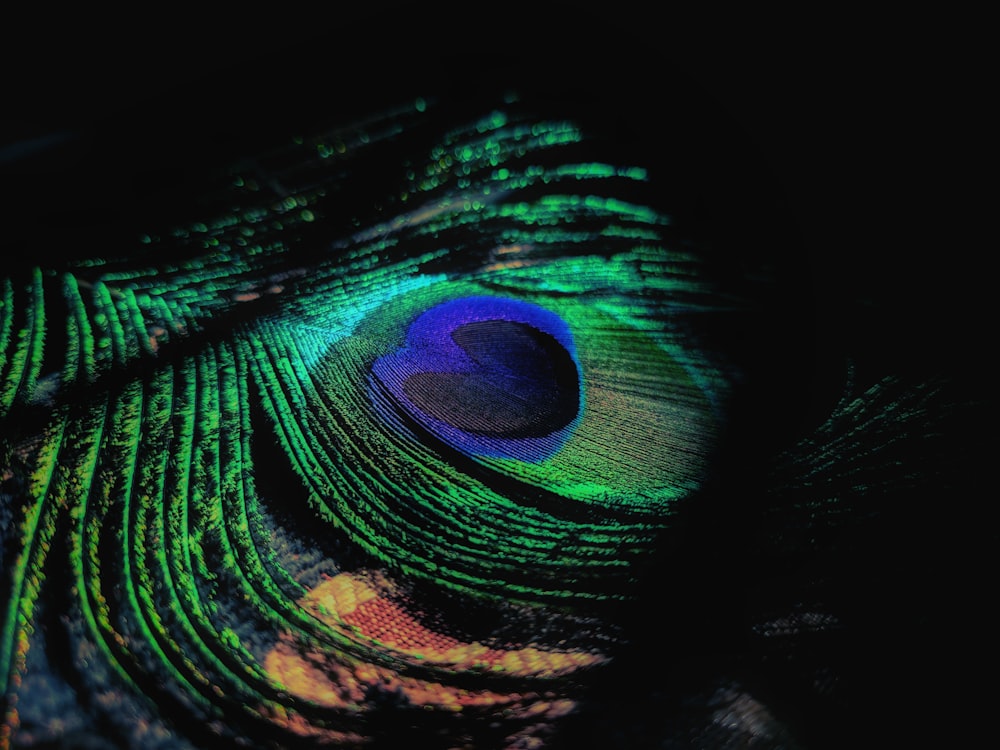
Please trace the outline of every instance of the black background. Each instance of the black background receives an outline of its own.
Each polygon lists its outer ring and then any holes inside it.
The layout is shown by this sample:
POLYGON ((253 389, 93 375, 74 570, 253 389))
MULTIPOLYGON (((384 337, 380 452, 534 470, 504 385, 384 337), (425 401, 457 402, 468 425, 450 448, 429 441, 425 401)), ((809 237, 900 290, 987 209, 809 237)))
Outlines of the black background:
POLYGON ((542 96, 584 99, 648 158, 682 170, 698 184, 676 196, 693 219, 728 235, 717 244, 738 265, 746 245, 770 246, 810 285, 822 334, 865 346, 873 356, 972 370, 983 367, 987 241, 973 229, 988 209, 980 183, 986 98, 982 80, 986 50, 976 41, 976 19, 852 12, 651 12, 630 1, 591 11, 570 3, 509 3, 493 7, 391 2, 344 10, 301 6, 235 14, 106 13, 8 19, 4 26, 0 134, 7 264, 42 256, 106 254, 106 245, 124 245, 163 216, 195 210, 208 171, 287 133, 435 87, 463 98, 509 83, 537 86, 542 96))

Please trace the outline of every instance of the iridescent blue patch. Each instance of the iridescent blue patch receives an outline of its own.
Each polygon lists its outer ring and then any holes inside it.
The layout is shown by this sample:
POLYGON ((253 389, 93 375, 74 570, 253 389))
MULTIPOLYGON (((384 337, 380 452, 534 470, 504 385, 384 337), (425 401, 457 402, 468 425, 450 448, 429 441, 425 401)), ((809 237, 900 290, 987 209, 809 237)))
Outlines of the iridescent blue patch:
POLYGON ((538 462, 552 455, 563 445, 580 419, 583 403, 582 382, 571 331, 565 321, 556 314, 537 305, 503 297, 477 296, 449 300, 426 311, 411 322, 402 348, 375 361, 371 372, 396 404, 423 427, 452 446, 472 455, 509 458, 538 462))

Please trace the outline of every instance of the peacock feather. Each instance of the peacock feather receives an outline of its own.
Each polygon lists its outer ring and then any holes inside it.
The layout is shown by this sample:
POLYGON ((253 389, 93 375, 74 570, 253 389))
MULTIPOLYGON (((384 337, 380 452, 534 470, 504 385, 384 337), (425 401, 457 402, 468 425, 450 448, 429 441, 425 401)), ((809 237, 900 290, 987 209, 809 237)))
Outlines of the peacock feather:
POLYGON ((781 279, 748 253, 736 274, 676 225, 667 175, 569 109, 510 91, 457 104, 428 94, 257 145, 205 179, 199 211, 144 227, 132 244, 64 259, 22 261, 3 276, 0 297, 0 462, 2 486, 0 677, 3 747, 340 747, 646 747, 825 746, 792 711, 767 704, 775 668, 809 711, 848 711, 839 645, 860 617, 833 570, 843 569, 904 495, 947 483, 934 463, 957 401, 941 381, 862 372, 844 357, 839 392, 804 429, 783 431, 781 444, 754 445, 746 422, 760 374, 732 332, 763 327, 781 279), (759 586, 738 582, 738 560, 755 571, 759 586))

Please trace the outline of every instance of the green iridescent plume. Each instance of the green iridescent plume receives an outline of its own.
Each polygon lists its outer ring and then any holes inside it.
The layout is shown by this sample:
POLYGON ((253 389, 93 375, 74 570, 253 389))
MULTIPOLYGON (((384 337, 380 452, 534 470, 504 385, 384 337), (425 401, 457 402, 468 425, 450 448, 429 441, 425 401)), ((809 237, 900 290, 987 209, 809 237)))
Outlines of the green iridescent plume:
MULTIPOLYGON (((354 669, 348 684, 365 685, 358 664, 391 670, 417 704, 413 680, 449 697, 471 668, 488 709, 469 706, 451 721, 460 728, 494 711, 514 711, 510 732, 527 731, 521 713, 556 711, 520 693, 564 699, 563 665, 598 661, 602 641, 573 632, 583 622, 599 633, 600 603, 631 597, 638 568, 678 503, 698 489, 716 440, 726 382, 681 323, 711 300, 696 257, 669 244, 669 217, 633 199, 648 179, 642 167, 578 160, 584 134, 573 122, 536 119, 512 103, 442 135, 421 152, 411 135, 435 111, 424 102, 363 126, 291 141, 271 179, 287 186, 280 200, 239 169, 232 171, 231 205, 222 215, 142 238, 147 248, 128 263, 94 258, 60 270, 42 267, 5 281, 2 327, 6 470, 4 564, 7 592, 0 660, 7 696, 6 732, 46 737, 37 706, 64 700, 31 677, 59 669, 40 640, 42 623, 60 619, 68 652, 99 716, 146 718, 126 734, 130 743, 167 730, 147 701, 189 718, 180 729, 196 745, 211 731, 231 740, 265 735, 279 742, 312 733, 359 743, 374 698, 332 706, 281 643, 322 655, 323 670, 354 669), (455 641, 492 649, 461 668, 450 658, 416 653, 348 628, 344 604, 320 617, 306 605, 327 579, 360 596, 366 569, 390 577, 393 606, 431 596, 498 611, 500 626, 455 641), (307 248, 294 246, 338 209, 339 171, 364 166, 365 151, 378 141, 412 149, 400 163, 392 217, 307 248), (556 644, 527 628, 514 639, 510 622, 539 617, 562 636, 556 644), (538 669, 511 666, 527 658, 524 643, 540 662, 538 669), (150 263, 170 246, 177 263, 150 263), (316 173, 302 179, 301 164, 315 164, 316 173)), ((437 625, 455 638, 461 625, 437 625)))
POLYGON ((204 185, 204 203, 167 225, 151 221, 134 243, 71 259, 31 258, 0 277, 0 746, 46 747, 74 741, 129 747, 578 747, 597 737, 623 746, 794 747, 803 729, 763 698, 783 691, 839 717, 841 688, 837 646, 805 654, 804 640, 834 638, 863 619, 845 590, 866 576, 851 565, 861 534, 890 525, 907 493, 948 484, 932 467, 955 402, 939 381, 877 376, 794 421, 767 399, 801 373, 784 364, 813 355, 768 326, 801 310, 760 313, 790 297, 750 247, 734 270, 678 228, 669 203, 685 190, 663 188, 677 176, 644 165, 635 150, 552 105, 508 95, 466 107, 428 97, 251 148, 204 185), (780 348, 784 359, 754 370, 780 348), (784 418, 797 428, 770 429, 784 418))

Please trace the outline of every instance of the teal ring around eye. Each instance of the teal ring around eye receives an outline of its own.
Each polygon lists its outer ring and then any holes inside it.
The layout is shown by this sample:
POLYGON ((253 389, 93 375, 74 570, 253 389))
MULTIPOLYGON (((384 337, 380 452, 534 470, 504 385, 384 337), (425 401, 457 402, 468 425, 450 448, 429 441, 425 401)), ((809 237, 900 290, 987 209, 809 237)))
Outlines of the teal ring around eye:
MULTIPOLYGON (((547 294, 510 285, 498 294, 497 284, 448 280, 408 289, 371 308, 350 337, 335 341, 317 363, 354 362, 356 382, 366 383, 366 408, 352 399, 340 399, 355 425, 373 421, 361 434, 406 433, 409 424, 460 454, 507 477, 594 509, 664 517, 673 502, 700 486, 718 431, 718 416, 711 395, 711 385, 685 365, 692 355, 681 341, 655 336, 644 323, 638 301, 630 298, 619 301, 569 294, 547 294), (419 404, 409 404, 404 384, 407 375, 424 370, 470 372, 479 367, 464 348, 439 331, 506 316, 508 322, 528 325, 553 350, 558 344, 578 376, 579 407, 575 417, 554 431, 547 449, 540 438, 505 438, 452 428, 455 438, 430 428, 431 415, 419 413, 419 404), (527 453, 528 440, 535 440, 534 455, 527 453)), ((390 446, 366 448, 371 455, 413 447, 420 441, 403 438, 390 446)), ((502 357, 490 363, 497 371, 510 367, 502 357)), ((483 340, 503 339, 507 332, 491 331, 483 340)), ((564 375, 553 380, 561 388, 572 379, 564 375)), ((594 275, 593 285, 610 283, 594 275)), ((524 335, 524 329, 514 329, 514 338, 524 335)))

